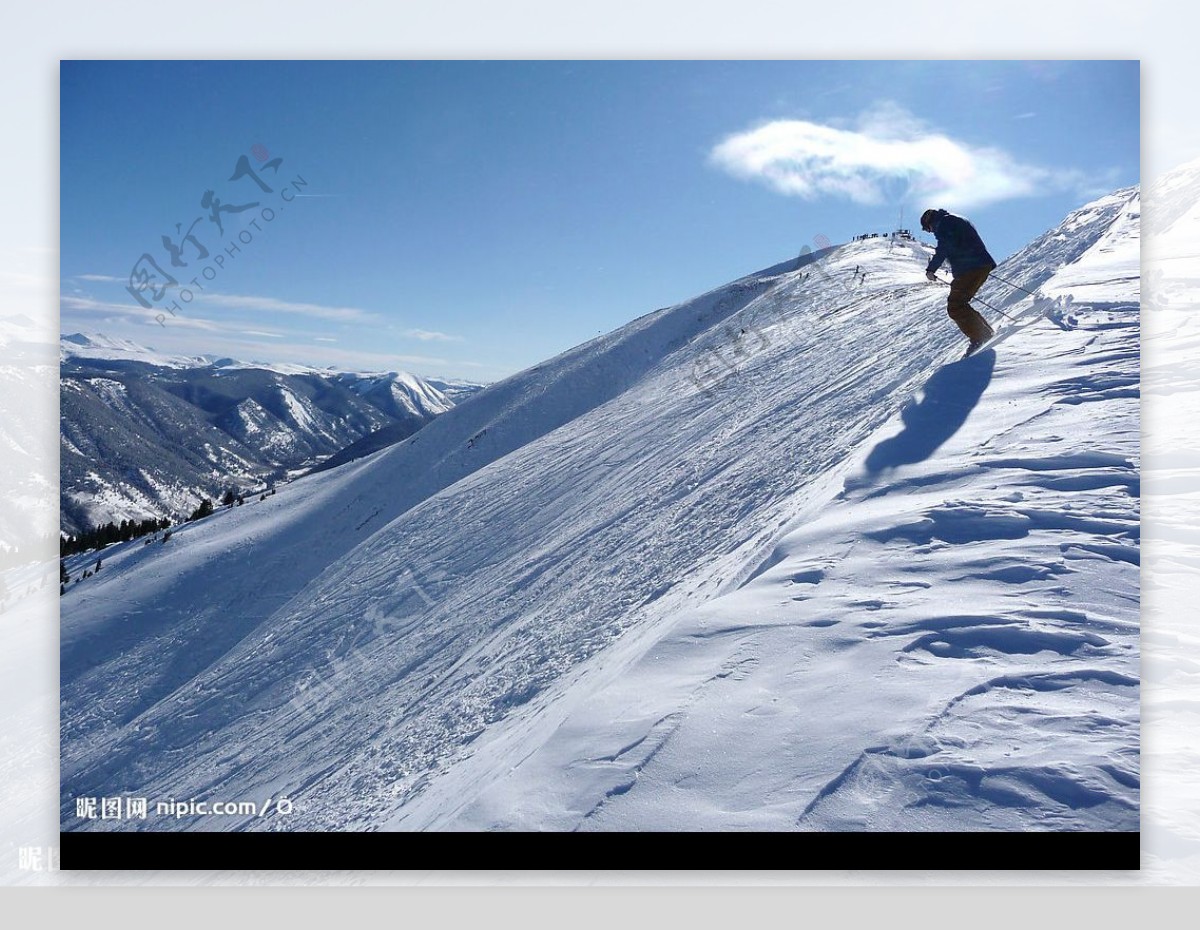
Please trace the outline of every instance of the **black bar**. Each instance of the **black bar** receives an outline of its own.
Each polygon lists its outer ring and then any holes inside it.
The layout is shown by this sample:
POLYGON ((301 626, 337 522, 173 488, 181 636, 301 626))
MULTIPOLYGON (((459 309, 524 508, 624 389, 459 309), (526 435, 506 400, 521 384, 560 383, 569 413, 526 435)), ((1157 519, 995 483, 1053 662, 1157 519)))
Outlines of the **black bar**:
MULTIPOLYGON (((829 869, 934 871, 949 870, 1021 871, 1042 870, 1138 870, 1140 866, 1140 833, 1036 832, 854 833, 632 833, 600 832, 592 833, 539 833, 533 843, 543 853, 541 862, 524 862, 530 869, 566 865, 584 869, 610 868, 615 860, 634 869, 688 868, 715 869, 748 865, 829 869), (784 839, 791 851, 787 862, 767 861, 763 838, 784 839)), ((307 870, 386 870, 416 868, 476 869, 494 867, 514 852, 513 838, 519 835, 526 850, 529 835, 505 832, 353 833, 257 832, 204 832, 201 839, 193 832, 65 832, 60 834, 61 870, 307 870)))

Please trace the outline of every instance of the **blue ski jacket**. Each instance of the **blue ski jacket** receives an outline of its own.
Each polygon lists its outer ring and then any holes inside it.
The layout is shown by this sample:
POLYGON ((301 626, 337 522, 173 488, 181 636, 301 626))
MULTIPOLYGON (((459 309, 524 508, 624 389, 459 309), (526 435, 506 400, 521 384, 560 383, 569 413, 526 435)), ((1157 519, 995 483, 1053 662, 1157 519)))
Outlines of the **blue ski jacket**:
POLYGON ((937 248, 927 267, 927 273, 937 272, 943 261, 948 261, 952 273, 956 275, 983 267, 994 269, 997 265, 987 250, 974 226, 967 219, 939 209, 932 225, 932 230, 937 239, 937 248))

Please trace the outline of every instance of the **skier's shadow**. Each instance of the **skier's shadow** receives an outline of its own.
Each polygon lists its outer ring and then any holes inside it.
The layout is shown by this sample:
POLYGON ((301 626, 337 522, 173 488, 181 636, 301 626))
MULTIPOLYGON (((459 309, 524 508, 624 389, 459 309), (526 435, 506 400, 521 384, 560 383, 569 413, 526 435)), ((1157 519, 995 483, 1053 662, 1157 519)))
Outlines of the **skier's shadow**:
POLYGON ((901 411, 904 428, 901 433, 878 443, 864 461, 866 472, 872 475, 891 468, 924 461, 957 432, 977 404, 992 378, 996 360, 995 351, 987 350, 969 359, 943 366, 923 385, 921 402, 910 402, 901 411))

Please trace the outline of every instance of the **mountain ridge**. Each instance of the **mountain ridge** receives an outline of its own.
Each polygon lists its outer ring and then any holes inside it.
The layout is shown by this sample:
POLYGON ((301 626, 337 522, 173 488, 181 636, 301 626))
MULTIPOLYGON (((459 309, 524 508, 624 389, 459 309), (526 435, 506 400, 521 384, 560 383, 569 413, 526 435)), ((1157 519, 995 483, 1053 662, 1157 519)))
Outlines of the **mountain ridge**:
MULTIPOLYGON (((76 333, 61 337, 60 350, 61 460, 61 531, 74 534, 109 521, 186 517, 204 496, 214 500, 231 486, 251 493, 304 471, 381 429, 391 442, 408 436, 455 404, 432 384, 405 372, 355 373, 293 365, 269 366, 210 356, 168 356, 125 339, 76 333)), ((460 399, 474 392, 464 385, 460 399)))

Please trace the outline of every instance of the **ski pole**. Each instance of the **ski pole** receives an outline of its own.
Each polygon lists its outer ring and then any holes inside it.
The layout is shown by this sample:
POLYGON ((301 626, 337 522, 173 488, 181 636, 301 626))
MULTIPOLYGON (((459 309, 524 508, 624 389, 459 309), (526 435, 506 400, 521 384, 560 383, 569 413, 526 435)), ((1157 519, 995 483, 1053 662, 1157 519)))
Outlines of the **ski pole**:
POLYGON ((1015 322, 1015 318, 987 302, 977 296, 975 296, 970 299, 980 303, 1009 320, 1015 322))
POLYGON ((1024 292, 1030 296, 1037 297, 1035 293, 1026 288, 998 275, 993 272, 990 276, 992 278, 1024 292))
MULTIPOLYGON (((971 298, 972 301, 976 301, 992 310, 996 313, 1010 320, 1015 322, 1015 318, 989 303, 976 295, 971 298)), ((934 280, 938 283, 948 286, 951 286, 949 282, 939 277, 935 276, 934 280)))

